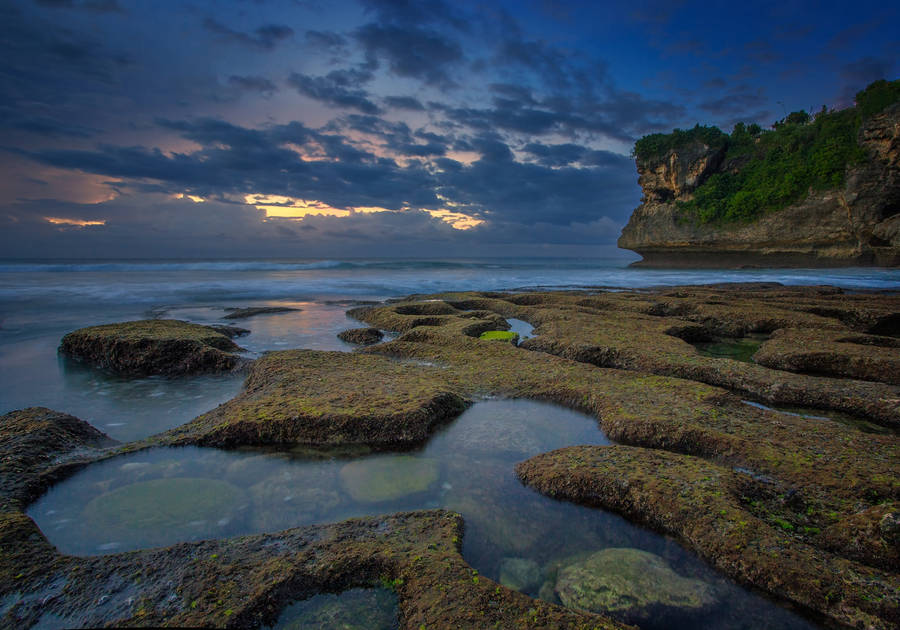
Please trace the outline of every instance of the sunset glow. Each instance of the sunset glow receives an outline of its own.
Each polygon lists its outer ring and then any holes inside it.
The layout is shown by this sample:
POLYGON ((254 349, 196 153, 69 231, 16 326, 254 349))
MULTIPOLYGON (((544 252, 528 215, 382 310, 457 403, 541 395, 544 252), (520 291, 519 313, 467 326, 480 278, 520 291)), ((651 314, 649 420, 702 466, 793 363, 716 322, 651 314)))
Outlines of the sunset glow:
POLYGON ((44 220, 48 223, 55 225, 64 226, 82 227, 91 226, 101 226, 106 225, 106 220, 84 220, 67 218, 51 217, 45 217, 44 220))

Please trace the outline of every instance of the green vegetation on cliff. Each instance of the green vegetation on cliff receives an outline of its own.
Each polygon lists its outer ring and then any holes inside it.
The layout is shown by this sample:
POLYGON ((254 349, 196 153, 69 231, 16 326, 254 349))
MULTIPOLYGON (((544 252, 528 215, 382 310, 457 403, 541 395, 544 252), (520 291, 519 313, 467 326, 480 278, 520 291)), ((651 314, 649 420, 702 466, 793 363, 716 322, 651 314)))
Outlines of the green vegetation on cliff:
POLYGON ((738 123, 729 136, 715 127, 697 127, 687 131, 676 129, 672 134, 653 134, 642 138, 635 144, 634 155, 638 161, 651 162, 662 159, 668 151, 699 141, 713 149, 725 149, 724 166, 696 189, 692 200, 677 202, 687 217, 692 217, 701 223, 751 221, 768 212, 781 209, 804 198, 810 191, 834 189, 844 185, 847 167, 864 162, 867 156, 858 143, 859 128, 863 120, 900 101, 900 80, 890 82, 880 79, 857 94, 855 107, 837 111, 822 110, 813 116, 803 111, 792 113, 774 124, 774 130, 762 130, 758 125, 738 123))

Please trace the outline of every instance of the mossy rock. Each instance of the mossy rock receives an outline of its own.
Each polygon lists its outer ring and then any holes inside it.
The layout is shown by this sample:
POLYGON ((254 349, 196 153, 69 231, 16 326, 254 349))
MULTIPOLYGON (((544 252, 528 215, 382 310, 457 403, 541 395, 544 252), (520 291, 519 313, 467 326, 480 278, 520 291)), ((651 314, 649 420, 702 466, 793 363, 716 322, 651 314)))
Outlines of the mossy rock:
POLYGON ((321 594, 293 605, 284 612, 274 628, 278 630, 390 630, 399 628, 398 604, 396 595, 384 589, 352 589, 339 594, 321 594))
POLYGON ((680 576, 672 570, 662 558, 651 553, 633 548, 609 548, 593 554, 586 559, 561 568, 557 574, 556 591, 562 603, 568 607, 609 615, 627 623, 658 622, 667 614, 698 612, 716 604, 713 589, 703 581, 680 576))
POLYGON ((353 499, 360 502, 371 503, 390 501, 427 491, 438 478, 439 470, 437 461, 432 459, 403 455, 380 458, 372 458, 348 463, 340 471, 340 477, 344 488, 353 499))
POLYGON ((175 320, 142 320, 83 328, 65 335, 59 348, 60 352, 95 366, 128 376, 169 375, 230 371, 242 366, 247 361, 236 354, 242 350, 229 336, 211 327, 175 320))
POLYGON ((383 339, 383 334, 379 329, 370 327, 368 328, 361 328, 346 330, 337 334, 338 338, 348 343, 360 345, 371 345, 379 342, 383 339))
POLYGON ((424 442, 436 428, 465 410, 466 401, 456 394, 440 369, 401 364, 387 357, 354 353, 291 350, 268 353, 254 362, 242 392, 236 397, 187 424, 162 434, 156 442, 175 445, 188 444, 222 447, 266 444, 332 446, 364 445, 382 448, 408 447, 424 442))
POLYGON ((124 486, 95 498, 86 505, 82 513, 85 526, 97 534, 111 539, 120 538, 139 541, 142 546, 156 546, 176 540, 209 538, 219 535, 223 528, 233 523, 246 507, 246 495, 240 488, 223 481, 200 478, 170 478, 139 482, 124 486))
POLYGON ((480 334, 479 338, 483 340, 500 341, 509 343, 513 345, 517 345, 519 340, 519 336, 516 332, 497 330, 489 330, 491 331, 486 331, 480 334))

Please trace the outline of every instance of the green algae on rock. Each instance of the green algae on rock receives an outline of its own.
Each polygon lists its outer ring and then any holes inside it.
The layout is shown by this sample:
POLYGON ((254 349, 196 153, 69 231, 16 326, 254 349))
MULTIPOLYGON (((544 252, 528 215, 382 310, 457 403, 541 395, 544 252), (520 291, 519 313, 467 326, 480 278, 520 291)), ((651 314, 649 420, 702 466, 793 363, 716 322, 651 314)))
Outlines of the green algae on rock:
POLYGON ((482 332, 478 339, 486 340, 503 341, 517 346, 519 340, 519 336, 517 333, 509 331, 503 331, 494 330, 482 332))
POLYGON ((115 538, 138 538, 144 547, 157 546, 170 539, 172 530, 179 531, 184 539, 191 540, 214 537, 222 526, 241 516, 241 511, 247 507, 246 496, 242 490, 226 482, 210 479, 177 477, 139 482, 121 487, 99 496, 84 507, 83 517, 88 526, 108 531, 115 538))
POLYGON ((104 368, 127 376, 170 375, 228 371, 241 367, 247 361, 237 354, 241 349, 229 336, 211 327, 175 320, 141 320, 82 328, 64 336, 59 347, 60 352, 100 368, 104 368))
POLYGON ((364 328, 351 329, 338 333, 338 338, 345 342, 360 345, 369 345, 377 343, 382 340, 384 334, 377 328, 368 327, 364 328))
POLYGON ((716 599, 711 587, 700 580, 683 577, 674 572, 662 558, 649 552, 630 548, 608 548, 561 567, 558 572, 555 590, 563 604, 572 608, 607 614, 628 623, 641 623, 652 619, 657 626, 668 617, 687 612, 692 612, 715 605, 716 599))
POLYGON ((0 417, 0 508, 4 511, 13 506, 22 507, 47 489, 50 485, 98 456, 102 449, 119 444, 115 440, 74 416, 42 407, 34 407, 7 413, 0 417))
POLYGON ((423 442, 437 427, 461 413, 468 403, 454 391, 440 369, 400 364, 385 357, 352 353, 292 350, 268 353, 253 363, 243 391, 238 396, 187 424, 160 435, 153 443, 233 447, 243 445, 279 444, 342 445, 362 444, 380 448, 404 448, 423 442))
POLYGON ((437 480, 439 471, 437 461, 432 459, 404 455, 400 456, 367 458, 345 464, 340 471, 340 476, 344 489, 356 501, 376 503, 398 499, 406 496, 424 492, 437 480))

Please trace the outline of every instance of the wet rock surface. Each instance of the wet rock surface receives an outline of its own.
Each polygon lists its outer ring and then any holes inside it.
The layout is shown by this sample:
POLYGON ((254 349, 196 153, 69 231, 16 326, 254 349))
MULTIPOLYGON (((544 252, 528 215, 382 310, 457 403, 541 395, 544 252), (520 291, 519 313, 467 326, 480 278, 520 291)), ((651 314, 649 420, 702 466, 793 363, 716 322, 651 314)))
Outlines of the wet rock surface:
POLYGON ((357 329, 352 329, 340 332, 337 336, 344 342, 360 345, 371 345, 380 342, 383 338, 383 334, 378 328, 361 328, 357 329))
POLYGON ((83 328, 64 336, 59 347, 60 352, 95 366, 128 376, 173 375, 229 371, 237 369, 247 362, 238 353, 242 349, 230 339, 237 332, 218 330, 214 328, 177 320, 143 320, 83 328))
POLYGON ((291 444, 336 445, 363 444, 384 448, 410 446, 422 442, 439 426, 459 414, 467 404, 447 382, 440 370, 420 366, 402 365, 383 357, 348 353, 292 350, 268 353, 253 364, 243 392, 237 397, 187 424, 163 434, 150 443, 173 445, 186 444, 227 447, 256 444, 291 444))

